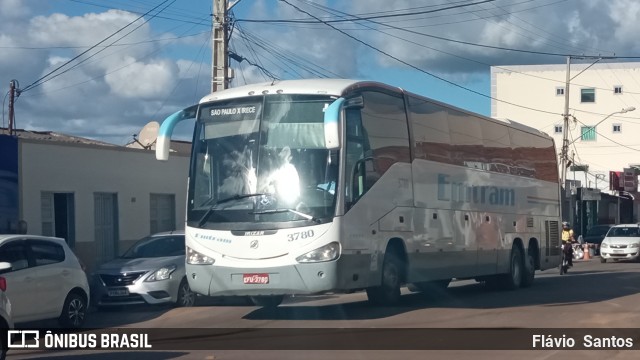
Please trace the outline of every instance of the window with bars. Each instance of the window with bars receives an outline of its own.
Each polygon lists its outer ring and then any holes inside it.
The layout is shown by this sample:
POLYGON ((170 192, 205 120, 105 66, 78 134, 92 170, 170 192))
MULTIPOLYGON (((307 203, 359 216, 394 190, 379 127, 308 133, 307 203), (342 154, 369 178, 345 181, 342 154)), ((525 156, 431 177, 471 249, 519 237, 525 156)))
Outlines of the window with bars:
POLYGON ((556 96, 560 96, 564 95, 564 93, 565 89, 562 87, 556 87, 556 96))
POLYGON ((622 94, 622 86, 614 86, 614 94, 622 94))
POLYGON ((559 134, 563 132, 563 126, 558 124, 556 125, 554 125, 554 133, 559 134))
POLYGON ((613 133, 621 133, 621 124, 614 124, 613 123, 612 128, 613 133))

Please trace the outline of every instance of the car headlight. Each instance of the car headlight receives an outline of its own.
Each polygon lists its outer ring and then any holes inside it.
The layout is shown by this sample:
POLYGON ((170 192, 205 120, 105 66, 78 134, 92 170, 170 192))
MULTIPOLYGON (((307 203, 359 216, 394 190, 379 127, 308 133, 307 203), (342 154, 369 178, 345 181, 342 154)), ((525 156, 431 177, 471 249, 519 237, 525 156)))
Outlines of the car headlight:
POLYGON ((333 242, 326 245, 311 251, 296 258, 296 262, 297 261, 301 263, 322 262, 331 261, 337 259, 340 255, 340 244, 337 242, 333 242))
POLYGON ((172 265, 165 266, 157 270, 147 277, 146 282, 149 282, 165 280, 169 279, 171 275, 177 268, 177 266, 172 264, 172 265))
POLYGON ((607 248, 609 247, 608 243, 604 242, 601 243, 601 248, 607 248))
POLYGON ((630 248, 636 248, 640 247, 640 243, 633 243, 628 246, 630 248))
POLYGON ((186 262, 189 264, 196 265, 210 265, 214 263, 215 261, 214 259, 210 257, 200 253, 188 247, 186 248, 187 254, 187 258, 186 262))

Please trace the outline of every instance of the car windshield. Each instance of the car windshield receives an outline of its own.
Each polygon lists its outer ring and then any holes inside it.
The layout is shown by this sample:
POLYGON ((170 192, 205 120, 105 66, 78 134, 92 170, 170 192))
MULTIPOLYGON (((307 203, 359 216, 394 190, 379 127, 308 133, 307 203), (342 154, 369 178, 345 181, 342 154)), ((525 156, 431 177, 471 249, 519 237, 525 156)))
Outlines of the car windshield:
POLYGON ((588 230, 587 235, 602 235, 606 234, 611 227, 606 225, 604 226, 595 226, 588 230))
POLYGON ((640 228, 638 227, 615 227, 611 229, 607 235, 607 237, 636 237, 640 236, 640 228))
POLYGON ((122 255, 122 258, 130 259, 143 258, 151 258, 185 255, 185 240, 184 235, 177 236, 145 237, 137 242, 122 255))

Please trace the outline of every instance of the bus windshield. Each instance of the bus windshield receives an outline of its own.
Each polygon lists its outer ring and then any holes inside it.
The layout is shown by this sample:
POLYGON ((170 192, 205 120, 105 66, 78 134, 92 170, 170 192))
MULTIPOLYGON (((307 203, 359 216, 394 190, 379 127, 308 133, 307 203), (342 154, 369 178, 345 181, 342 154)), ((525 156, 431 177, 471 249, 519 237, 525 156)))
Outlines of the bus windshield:
POLYGON ((189 226, 224 229, 233 229, 238 223, 267 224, 265 223, 309 221, 322 222, 331 221, 335 211, 335 199, 338 170, 338 152, 326 149, 324 137, 324 109, 336 99, 325 95, 286 95, 278 94, 226 100, 201 104, 194 132, 193 153, 190 174, 187 221, 189 226))

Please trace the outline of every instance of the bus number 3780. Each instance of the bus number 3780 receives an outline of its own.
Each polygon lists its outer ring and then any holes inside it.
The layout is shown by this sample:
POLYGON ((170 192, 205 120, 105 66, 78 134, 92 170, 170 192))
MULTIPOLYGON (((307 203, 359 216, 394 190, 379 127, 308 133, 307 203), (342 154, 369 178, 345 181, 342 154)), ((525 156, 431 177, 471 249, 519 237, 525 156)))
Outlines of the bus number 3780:
POLYGON ((312 230, 306 230, 308 231, 304 231, 292 233, 287 235, 288 241, 290 242, 302 239, 312 238, 314 235, 314 231, 312 230))

